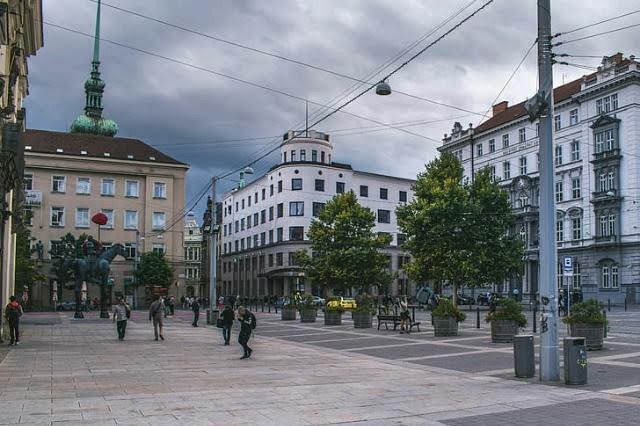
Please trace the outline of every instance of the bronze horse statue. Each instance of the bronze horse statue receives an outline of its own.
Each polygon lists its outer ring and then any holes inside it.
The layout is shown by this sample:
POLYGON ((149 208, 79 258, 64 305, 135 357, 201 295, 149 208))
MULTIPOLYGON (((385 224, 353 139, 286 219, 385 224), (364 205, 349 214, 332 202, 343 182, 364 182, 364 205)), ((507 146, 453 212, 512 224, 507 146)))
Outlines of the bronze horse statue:
MULTIPOLYGON (((80 307, 81 303, 82 283, 94 283, 101 286, 101 317, 103 317, 103 311, 106 312, 105 299, 105 290, 110 270, 110 265, 114 258, 118 255, 126 258, 126 254, 123 244, 117 243, 102 252, 96 256, 89 254, 86 258, 80 259, 69 259, 65 260, 64 265, 65 269, 71 269, 74 273, 75 285, 74 289, 75 297, 75 318, 85 318, 80 307)), ((89 251, 91 254, 92 248, 89 251)))

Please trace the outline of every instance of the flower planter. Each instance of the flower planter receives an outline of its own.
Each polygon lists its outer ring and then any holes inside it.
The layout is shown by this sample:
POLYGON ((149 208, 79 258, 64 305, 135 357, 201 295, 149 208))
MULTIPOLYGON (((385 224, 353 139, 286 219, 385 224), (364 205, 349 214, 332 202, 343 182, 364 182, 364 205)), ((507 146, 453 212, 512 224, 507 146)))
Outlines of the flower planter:
POLYGON ((281 320, 286 321, 296 320, 297 315, 297 309, 293 308, 284 307, 281 311, 281 320))
POLYGON ((508 343, 512 342, 515 335, 518 334, 518 326, 516 322, 511 320, 496 320, 491 322, 491 337, 493 343, 508 343))
POLYGON ((436 337, 451 336, 458 336, 458 323, 456 319, 452 317, 443 317, 445 318, 433 317, 434 334, 436 337))
POLYGON ((324 320, 324 324, 328 326, 337 326, 342 325, 342 312, 337 310, 325 310, 324 320))
POLYGON ((352 311, 352 315, 354 326, 354 328, 372 328, 372 321, 373 315, 369 312, 364 312, 352 311))
POLYGON ((316 322, 317 313, 317 309, 313 308, 305 308, 300 310, 300 322, 303 323, 309 323, 316 322))
POLYGON ((603 347, 604 327, 602 324, 584 323, 575 323, 570 325, 570 332, 572 337, 585 337, 585 345, 587 350, 601 350, 603 347))

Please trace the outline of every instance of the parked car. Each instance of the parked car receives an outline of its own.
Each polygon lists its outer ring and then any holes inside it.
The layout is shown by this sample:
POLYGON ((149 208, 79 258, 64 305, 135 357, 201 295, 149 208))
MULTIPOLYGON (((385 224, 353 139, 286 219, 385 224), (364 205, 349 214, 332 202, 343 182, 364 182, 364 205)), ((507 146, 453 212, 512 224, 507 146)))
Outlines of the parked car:
POLYGON ((457 297, 457 304, 460 305, 472 305, 476 302, 475 301, 472 297, 470 297, 462 294, 458 294, 457 297))
POLYGON ((312 296, 313 302, 313 304, 317 307, 321 307, 325 306, 326 302, 326 300, 325 299, 318 296, 312 296))
POLYGON ((328 307, 332 308, 341 307, 344 309, 355 309, 357 306, 355 299, 351 298, 338 297, 338 298, 329 301, 326 305, 328 307))
POLYGON ((274 305, 276 308, 281 309, 285 306, 290 304, 291 302, 290 298, 288 297, 279 297, 276 301, 274 305))
POLYGON ((495 300, 496 301, 500 300, 503 296, 497 293, 486 292, 481 294, 477 296, 477 304, 480 305, 484 305, 488 306, 490 304, 491 300, 495 300))
POLYGON ((72 301, 66 301, 59 303, 57 306, 57 310, 60 311, 74 311, 76 307, 76 303, 72 301))

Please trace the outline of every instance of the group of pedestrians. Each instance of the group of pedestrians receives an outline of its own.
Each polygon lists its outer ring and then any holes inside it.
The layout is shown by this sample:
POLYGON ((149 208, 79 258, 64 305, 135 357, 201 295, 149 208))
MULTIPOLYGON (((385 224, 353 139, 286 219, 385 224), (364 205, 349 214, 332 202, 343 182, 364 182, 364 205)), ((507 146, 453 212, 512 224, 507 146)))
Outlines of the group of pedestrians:
POLYGON ((251 357, 253 351, 248 345, 251 336, 257 324, 255 315, 243 306, 239 306, 236 315, 231 305, 226 305, 220 315, 219 322, 223 332, 224 343, 225 347, 230 345, 231 331, 234 319, 238 320, 240 324, 240 329, 238 339, 238 343, 243 347, 243 356, 239 359, 246 359, 251 357))

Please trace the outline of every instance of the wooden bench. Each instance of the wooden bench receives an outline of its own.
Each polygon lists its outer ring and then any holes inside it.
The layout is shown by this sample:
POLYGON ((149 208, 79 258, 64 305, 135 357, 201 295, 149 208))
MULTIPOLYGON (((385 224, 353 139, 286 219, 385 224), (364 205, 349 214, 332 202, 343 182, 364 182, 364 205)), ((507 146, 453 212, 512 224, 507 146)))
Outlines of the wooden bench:
POLYGON ((393 330, 395 331, 400 323, 401 322, 400 317, 399 315, 379 315, 377 316, 378 320, 378 325, 377 329, 380 330, 381 323, 382 324, 384 324, 386 329, 388 330, 388 323, 393 323, 393 330))

